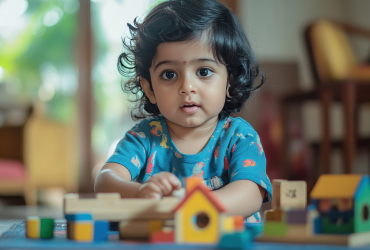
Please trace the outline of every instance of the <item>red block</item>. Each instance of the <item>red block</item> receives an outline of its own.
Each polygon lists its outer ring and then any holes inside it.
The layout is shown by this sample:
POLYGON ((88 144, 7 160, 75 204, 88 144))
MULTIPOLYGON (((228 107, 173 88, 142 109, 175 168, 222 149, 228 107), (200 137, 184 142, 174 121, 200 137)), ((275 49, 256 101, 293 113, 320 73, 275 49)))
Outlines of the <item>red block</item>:
POLYGON ((172 231, 165 232, 163 231, 155 231, 157 232, 152 233, 150 237, 150 242, 153 243, 173 243, 174 241, 174 232, 172 231))

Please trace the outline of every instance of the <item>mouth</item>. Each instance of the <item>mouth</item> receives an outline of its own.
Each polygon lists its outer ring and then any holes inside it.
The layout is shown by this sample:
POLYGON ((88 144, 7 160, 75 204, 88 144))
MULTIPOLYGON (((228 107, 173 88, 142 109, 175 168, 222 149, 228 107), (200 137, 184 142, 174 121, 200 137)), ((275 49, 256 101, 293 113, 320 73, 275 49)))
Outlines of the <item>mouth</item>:
POLYGON ((193 102, 185 102, 183 106, 181 108, 182 111, 188 114, 192 114, 196 112, 200 106, 197 103, 193 102))
POLYGON ((183 106, 180 108, 194 107, 199 107, 199 105, 197 103, 193 102, 185 102, 183 106))

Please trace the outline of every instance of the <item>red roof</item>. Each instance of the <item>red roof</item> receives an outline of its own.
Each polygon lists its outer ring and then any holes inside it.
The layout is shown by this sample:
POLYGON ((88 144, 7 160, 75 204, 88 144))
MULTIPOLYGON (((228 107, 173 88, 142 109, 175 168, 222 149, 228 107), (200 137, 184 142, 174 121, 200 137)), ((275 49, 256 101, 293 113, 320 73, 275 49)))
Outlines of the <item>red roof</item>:
POLYGON ((213 205, 217 208, 218 212, 224 212, 227 210, 226 208, 212 192, 207 187, 202 184, 198 185, 194 188, 188 193, 186 195, 182 201, 177 205, 173 211, 175 213, 192 195, 192 194, 198 190, 199 190, 205 194, 205 195, 213 205))

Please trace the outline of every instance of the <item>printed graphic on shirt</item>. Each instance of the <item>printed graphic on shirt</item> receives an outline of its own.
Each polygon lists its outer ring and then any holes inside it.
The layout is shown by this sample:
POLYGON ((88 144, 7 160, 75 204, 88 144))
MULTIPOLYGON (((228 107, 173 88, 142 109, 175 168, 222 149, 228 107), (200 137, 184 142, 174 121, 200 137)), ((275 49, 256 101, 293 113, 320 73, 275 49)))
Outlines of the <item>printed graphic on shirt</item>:
POLYGON ((258 211, 257 213, 256 213, 253 215, 249 217, 248 217, 246 222, 249 223, 259 223, 260 221, 260 215, 258 211))
POLYGON ((156 151, 150 156, 148 161, 149 161, 147 168, 147 174, 151 174, 153 170, 155 159, 156 151))
POLYGON ((212 190, 221 188, 223 185, 223 184, 221 180, 218 176, 213 177, 211 178, 211 182, 213 186, 213 189, 212 190))
POLYGON ((167 138, 166 134, 162 134, 162 140, 160 144, 160 146, 166 149, 169 148, 166 143, 167 143, 167 138))
POLYGON ((241 139, 245 139, 244 135, 241 133, 239 133, 241 134, 237 133, 237 136, 241 138, 241 139))
POLYGON ((260 154, 264 153, 264 151, 259 137, 257 137, 257 142, 251 142, 251 145, 253 145, 253 144, 257 146, 259 151, 259 155, 262 155, 260 154))
POLYGON ((236 144, 234 144, 231 151, 232 154, 235 152, 236 144))
POLYGON ((224 161, 224 169, 227 171, 229 168, 229 163, 225 154, 224 161))
POLYGON ((132 130, 128 131, 128 133, 136 137, 139 136, 142 138, 146 138, 146 136, 144 132, 137 132, 137 133, 132 130))
POLYGON ((151 128, 150 133, 155 136, 159 136, 163 133, 162 124, 161 126, 160 121, 153 121, 148 124, 152 127, 151 128))
POLYGON ((219 146, 217 146, 215 150, 214 155, 214 156, 216 160, 219 156, 219 146))
POLYGON ((137 155, 131 159, 131 162, 138 168, 140 168, 141 164, 139 160, 137 155))
POLYGON ((228 120, 224 123, 223 128, 225 129, 229 129, 231 125, 231 119, 226 119, 228 120))
POLYGON ((253 160, 249 159, 248 159, 244 161, 243 160, 244 167, 253 166, 257 165, 256 164, 253 160))
POLYGON ((192 176, 195 177, 200 178, 198 179, 203 179, 204 171, 202 171, 203 166, 204 166, 206 165, 202 162, 198 162, 194 167, 192 172, 192 176))

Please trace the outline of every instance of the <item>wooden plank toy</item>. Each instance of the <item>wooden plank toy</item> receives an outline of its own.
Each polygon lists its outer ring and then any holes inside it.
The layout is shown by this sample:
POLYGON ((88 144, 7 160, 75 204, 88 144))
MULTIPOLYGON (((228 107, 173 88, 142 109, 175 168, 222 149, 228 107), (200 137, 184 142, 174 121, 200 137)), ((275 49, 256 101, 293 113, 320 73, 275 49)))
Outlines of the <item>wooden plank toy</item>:
POLYGON ((66 194, 64 200, 64 214, 91 213, 93 220, 106 220, 112 222, 118 222, 122 220, 141 219, 159 219, 163 220, 168 219, 173 219, 173 215, 172 210, 177 206, 180 201, 179 197, 165 197, 161 200, 149 199, 122 199, 118 193, 97 193, 96 198, 80 199, 78 194, 66 194))
POLYGON ((54 230, 54 219, 50 218, 46 218, 34 216, 31 216, 26 218, 26 236, 27 238, 40 239, 48 239, 53 238, 54 230))

